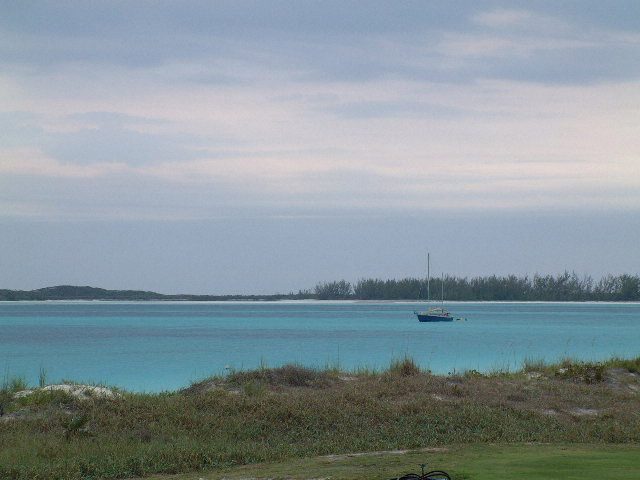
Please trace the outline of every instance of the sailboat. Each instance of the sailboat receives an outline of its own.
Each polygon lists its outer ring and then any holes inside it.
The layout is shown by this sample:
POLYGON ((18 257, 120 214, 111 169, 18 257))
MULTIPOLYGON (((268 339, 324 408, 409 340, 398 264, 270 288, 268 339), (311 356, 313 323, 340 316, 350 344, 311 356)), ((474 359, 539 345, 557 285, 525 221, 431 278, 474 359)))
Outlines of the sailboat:
POLYGON ((449 322, 453 321, 453 316, 444 307, 444 278, 443 274, 441 283, 442 289, 442 300, 441 307, 429 307, 430 295, 430 255, 428 252, 428 266, 427 289, 427 302, 428 310, 424 312, 415 311, 414 313, 420 322, 449 322))

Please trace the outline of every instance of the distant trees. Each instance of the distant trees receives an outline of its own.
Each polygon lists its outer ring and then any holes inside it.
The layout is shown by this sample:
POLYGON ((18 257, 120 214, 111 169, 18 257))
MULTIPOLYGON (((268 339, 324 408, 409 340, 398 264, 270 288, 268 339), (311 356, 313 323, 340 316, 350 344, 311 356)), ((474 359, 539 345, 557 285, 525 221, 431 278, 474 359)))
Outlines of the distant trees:
MULTIPOLYGON (((627 274, 605 276, 596 282, 589 276, 580 277, 574 272, 565 272, 558 275, 539 275, 519 277, 514 275, 464 278, 449 276, 431 279, 430 286, 431 299, 439 299, 443 288, 446 300, 507 301, 640 301, 640 276, 627 274)), ((223 300, 260 300, 305 299, 334 300, 350 299, 369 300, 423 300, 427 298, 427 279, 410 278, 382 280, 382 279, 359 279, 354 285, 345 280, 318 283, 312 290, 300 290, 296 293, 265 295, 166 295, 145 291, 123 290, 107 290, 99 288, 75 286, 59 286, 27 291, 0 289, 0 301, 31 300, 177 300, 200 301, 223 300)))
POLYGON ((624 274, 617 276, 607 275, 598 282, 593 289, 596 300, 610 300, 627 301, 640 299, 640 277, 624 274))
POLYGON ((335 299, 347 299, 352 297, 353 291, 350 282, 343 280, 338 281, 328 282, 317 284, 314 290, 315 297, 322 300, 335 299))
POLYGON ((591 277, 586 276, 581 279, 577 276, 575 272, 569 274, 566 270, 564 273, 554 277, 550 275, 542 276, 536 275, 533 280, 532 295, 532 300, 554 300, 579 301, 593 299, 593 281, 591 277))
POLYGON ((425 281, 413 278, 406 278, 398 280, 362 279, 357 282, 354 288, 354 297, 362 300, 375 299, 387 300, 396 299, 417 299, 422 295, 426 296, 427 289, 425 281))
MULTIPOLYGON (((588 300, 603 301, 623 301, 640 300, 640 276, 625 274, 617 276, 608 275, 596 283, 590 276, 579 277, 575 272, 564 272, 558 275, 539 275, 519 277, 514 275, 502 276, 493 275, 482 277, 462 278, 450 276, 431 279, 430 286, 431 299, 439 299, 444 285, 445 299, 454 300, 503 301, 584 301, 588 300)), ((360 279, 352 287, 346 280, 318 284, 313 292, 317 299, 330 299, 351 298, 363 300, 427 299, 427 279, 405 278, 403 279, 360 279)))

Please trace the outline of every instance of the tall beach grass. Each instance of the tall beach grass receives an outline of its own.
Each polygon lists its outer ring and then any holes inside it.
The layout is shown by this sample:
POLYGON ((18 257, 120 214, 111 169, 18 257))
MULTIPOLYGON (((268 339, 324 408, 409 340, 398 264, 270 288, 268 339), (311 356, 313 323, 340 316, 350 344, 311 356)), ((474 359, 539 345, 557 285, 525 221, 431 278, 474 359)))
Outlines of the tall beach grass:
POLYGON ((419 368, 410 357, 396 359, 386 371, 342 371, 336 368, 316 369, 295 365, 234 372, 202 380, 181 391, 156 394, 122 393, 108 397, 95 395, 84 398, 63 391, 36 389, 30 395, 15 395, 26 386, 24 380, 7 378, 3 382, 0 399, 5 414, 0 419, 0 479, 34 479, 126 478, 154 473, 175 473, 318 455, 487 443, 640 443, 640 388, 639 359, 613 359, 599 364, 567 361, 552 365, 530 360, 517 372, 494 371, 486 373, 471 371, 441 377, 419 368))

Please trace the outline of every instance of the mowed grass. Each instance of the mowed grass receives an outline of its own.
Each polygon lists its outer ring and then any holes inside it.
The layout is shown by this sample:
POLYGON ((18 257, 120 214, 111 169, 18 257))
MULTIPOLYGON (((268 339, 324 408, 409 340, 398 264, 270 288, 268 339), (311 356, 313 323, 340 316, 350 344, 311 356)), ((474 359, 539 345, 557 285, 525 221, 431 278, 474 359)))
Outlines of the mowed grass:
MULTIPOLYGON (((14 393, 24 387, 20 382, 7 382, 0 392, 0 401, 5 413, 0 419, 0 479, 35 479, 128 478, 160 473, 201 472, 262 463, 348 453, 457 446, 455 452, 478 452, 477 462, 482 462, 480 445, 536 443, 605 445, 640 443, 640 375, 634 370, 637 360, 601 364, 569 362, 553 366, 529 363, 521 373, 497 372, 489 376, 476 372, 440 377, 421 370, 409 359, 401 359, 384 372, 342 372, 336 369, 316 370, 292 365, 274 369, 265 368, 208 379, 179 392, 159 394, 133 394, 124 392, 110 398, 97 396, 82 400, 64 392, 36 390, 33 394, 17 398, 14 393)), ((464 479, 465 471, 462 465, 455 470, 464 479)), ((402 472, 388 471, 388 477, 402 472)), ((381 478, 374 471, 369 478, 381 478)))
POLYGON ((378 480, 394 478, 407 473, 420 473, 422 464, 426 464, 426 471, 437 469, 446 471, 455 480, 573 480, 596 479, 637 480, 640 472, 640 446, 598 445, 492 445, 457 445, 442 451, 428 450, 401 452, 381 452, 359 455, 349 455, 288 460, 283 462, 244 466, 213 471, 171 476, 151 476, 148 480, 206 480, 229 479, 309 479, 330 478, 334 480, 378 480))

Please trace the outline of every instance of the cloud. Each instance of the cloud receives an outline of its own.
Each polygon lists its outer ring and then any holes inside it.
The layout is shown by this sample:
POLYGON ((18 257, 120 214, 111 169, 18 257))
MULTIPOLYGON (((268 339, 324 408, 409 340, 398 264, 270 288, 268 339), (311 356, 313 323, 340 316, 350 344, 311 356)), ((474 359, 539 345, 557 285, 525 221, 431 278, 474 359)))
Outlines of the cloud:
MULTIPOLYGON (((112 163, 133 166, 142 164, 175 160, 185 161, 198 157, 197 148, 202 145, 202 138, 195 135, 167 131, 176 126, 171 122, 157 119, 137 117, 120 113, 106 112, 89 112, 81 114, 60 115, 28 114, 21 112, 3 114, 0 118, 0 126, 4 126, 8 135, 5 141, 0 140, 0 145, 37 149, 41 151, 44 157, 55 159, 61 163, 71 165, 104 164, 112 163), (162 133, 149 133, 145 131, 161 127, 166 130, 162 133)), ((214 135, 209 135, 206 139, 210 142, 214 141, 214 135)))
MULTIPOLYGON (((247 89, 224 98, 230 114, 226 128, 235 135, 235 141, 220 143, 216 136, 196 136, 182 131, 194 128, 204 132, 209 124, 224 120, 225 109, 212 115, 211 106, 222 100, 213 86, 209 97, 204 90, 186 104, 184 95, 164 97, 162 116, 154 118, 99 112, 58 117, 22 115, 14 121, 46 137, 40 144, 67 146, 53 156, 50 150, 12 151, 13 159, 4 163, 3 174, 61 178, 94 178, 97 188, 110 188, 124 176, 184 194, 182 185, 213 194, 203 197, 202 211, 223 204, 285 205, 289 202, 320 208, 335 204, 378 207, 430 204, 457 187, 463 193, 442 208, 463 208, 478 202, 497 189, 501 206, 520 205, 532 196, 523 191, 553 191, 542 203, 562 203, 562 192, 574 191, 587 205, 604 177, 607 184, 621 189, 638 187, 636 112, 640 105, 638 83, 576 87, 543 86, 513 82, 483 81, 472 86, 398 81, 380 81, 357 86, 347 83, 319 84, 309 87, 286 84, 277 89, 247 89), (93 154, 87 163, 82 147, 94 139, 106 151, 93 154), (55 124, 57 117, 64 126, 61 132, 34 128, 38 125, 55 124), (188 118, 176 120, 171 113, 179 108, 189 110, 188 118), (114 163, 118 149, 138 145, 114 163), (110 146, 132 136, 136 142, 110 146), (167 145, 167 153, 152 154, 167 145), (136 152, 148 155, 142 162, 136 152)), ((610 202, 618 202, 614 188, 606 191, 610 202)), ((117 107, 127 108, 126 98, 117 107)))
POLYGON ((321 208, 422 208, 436 203, 443 208, 469 208, 475 204, 499 208, 568 202, 620 204, 623 190, 627 203, 640 205, 629 191, 640 187, 635 159, 638 151, 637 123, 640 38, 615 8, 616 21, 564 6, 549 8, 540 3, 489 9, 475 2, 451 4, 436 2, 373 2, 365 8, 349 2, 251 4, 227 2, 216 8, 205 2, 147 4, 122 2, 117 9, 81 2, 55 9, 52 4, 14 6, 0 21, 0 92, 3 102, 0 170, 6 179, 19 179, 30 188, 5 190, 4 205, 42 201, 34 191, 48 192, 47 209, 108 212, 112 215, 153 215, 153 200, 162 193, 164 210, 176 215, 204 216, 233 208, 256 209, 321 208), (62 193, 75 201, 56 200, 62 193))
POLYGON ((9 176, 30 176, 59 178, 84 179, 102 177, 127 171, 128 167, 125 163, 97 163, 89 166, 63 162, 48 156, 38 149, 26 148, 15 148, 13 149, 0 149, 0 173, 9 176))
POLYGON ((402 100, 400 101, 367 101, 340 103, 329 107, 325 107, 324 111, 346 118, 395 118, 399 117, 403 118, 412 117, 449 117, 463 114, 463 110, 457 108, 449 107, 436 103, 429 103, 417 101, 402 100))
POLYGON ((523 36, 516 38, 501 36, 478 34, 456 34, 445 37, 438 47, 442 53, 451 56, 474 57, 529 57, 535 53, 540 53, 546 51, 574 49, 585 49, 591 47, 596 47, 600 44, 592 40, 581 39, 547 38, 540 36, 523 36))
MULTIPOLYGON (((84 128, 77 131, 55 135, 49 135, 43 143, 43 148, 49 155, 62 161, 81 164, 92 163, 121 163, 129 165, 136 165, 173 160, 188 160, 198 155, 193 149, 198 143, 198 139, 188 137, 184 135, 155 135, 132 130, 122 123, 122 120, 110 118, 108 121, 98 120, 96 128, 84 128)), ((93 115, 94 121, 99 116, 93 115)))
POLYGON ((531 11, 523 10, 509 10, 499 9, 480 13, 472 17, 474 23, 485 26, 494 28, 498 27, 513 26, 531 20, 534 16, 531 11))
MULTIPOLYGON (((67 72, 76 76, 79 70, 127 70, 133 83, 143 70, 161 72, 161 81, 221 85, 238 85, 244 82, 261 82, 275 74, 301 82, 328 80, 360 82, 389 76, 451 81, 472 81, 480 77, 504 78, 508 68, 480 68, 476 65, 448 69, 440 67, 451 62, 450 55, 494 54, 510 57, 509 49, 534 55, 553 48, 595 48, 596 60, 607 60, 597 49, 611 33, 633 35, 637 29, 619 13, 626 9, 632 18, 637 8, 631 4, 607 10, 607 15, 598 15, 599 3, 594 1, 586 6, 560 6, 551 8, 535 3, 527 4, 527 9, 497 7, 488 11, 476 2, 458 2, 454 5, 441 5, 436 2, 402 2, 374 1, 365 6, 349 2, 304 3, 277 1, 263 5, 259 2, 237 2, 212 5, 205 2, 185 1, 178 8, 173 2, 149 3, 144 2, 114 2, 118 7, 78 2, 60 6, 45 2, 9 8, 0 20, 0 55, 12 71, 20 68, 37 75, 67 72), (622 29, 611 25, 611 18, 623 25, 622 29)), ((594 68, 583 71, 599 81, 606 79, 609 68, 602 68, 598 76, 594 68)), ((562 58, 547 59, 547 64, 553 62, 554 75, 561 75, 562 58)), ((620 65, 611 73, 615 79, 624 76, 624 69, 620 65)), ((524 74, 525 80, 546 81, 545 77, 524 74)), ((626 77, 638 75, 637 70, 630 65, 626 77)), ((637 43, 634 52, 622 53, 627 60, 637 51, 637 43)), ((523 67, 518 63, 511 65, 513 71, 523 67)))

